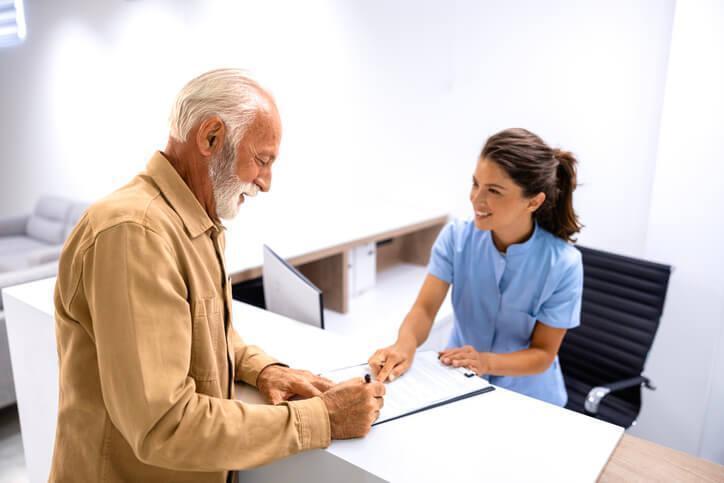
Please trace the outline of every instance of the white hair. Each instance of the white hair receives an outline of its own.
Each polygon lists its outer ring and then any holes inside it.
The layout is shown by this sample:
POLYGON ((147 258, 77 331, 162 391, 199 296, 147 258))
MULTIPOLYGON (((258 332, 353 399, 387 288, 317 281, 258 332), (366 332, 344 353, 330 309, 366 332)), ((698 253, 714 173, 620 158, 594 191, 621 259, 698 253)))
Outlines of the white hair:
POLYGON ((225 125, 234 148, 241 140, 247 128, 252 124, 259 109, 264 105, 263 90, 256 81, 240 69, 217 69, 205 73, 188 82, 177 95, 169 119, 171 137, 182 142, 186 141, 192 128, 206 118, 214 115, 219 116, 225 125))

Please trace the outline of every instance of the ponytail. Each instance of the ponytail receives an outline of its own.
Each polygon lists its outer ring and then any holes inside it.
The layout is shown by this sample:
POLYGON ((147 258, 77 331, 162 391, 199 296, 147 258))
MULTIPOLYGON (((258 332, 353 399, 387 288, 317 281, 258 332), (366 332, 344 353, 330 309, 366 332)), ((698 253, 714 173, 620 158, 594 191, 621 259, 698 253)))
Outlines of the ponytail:
POLYGON ((553 149, 553 156, 558 163, 556 170, 556 194, 547 207, 538 213, 537 220, 540 226, 563 240, 574 242, 573 236, 581 230, 582 226, 573 206, 573 193, 577 186, 577 174, 576 170, 577 162, 572 153, 558 149, 553 149))
POLYGON ((573 236, 583 228, 573 207, 573 191, 577 188, 576 160, 572 153, 558 149, 551 149, 541 138, 529 131, 521 128, 511 128, 500 132, 488 138, 481 153, 481 159, 488 159, 500 166, 517 185, 521 187, 525 196, 531 197, 543 192, 546 196, 544 203, 536 210, 534 217, 540 227, 567 242, 575 242, 573 236))

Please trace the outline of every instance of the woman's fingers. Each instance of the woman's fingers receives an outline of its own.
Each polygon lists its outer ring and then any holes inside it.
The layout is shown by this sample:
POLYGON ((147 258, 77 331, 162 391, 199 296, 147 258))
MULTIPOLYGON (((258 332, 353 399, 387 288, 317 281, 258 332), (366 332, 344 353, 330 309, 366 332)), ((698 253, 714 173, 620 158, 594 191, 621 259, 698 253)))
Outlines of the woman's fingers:
POLYGON ((377 376, 380 371, 385 364, 387 349, 380 349, 375 352, 372 357, 369 358, 368 363, 373 376, 377 376))
MULTIPOLYGON (((381 382, 383 382, 387 380, 395 367, 402 361, 400 356, 396 353, 388 354, 386 361, 385 359, 384 365, 376 376, 376 379, 381 382)), ((393 377, 391 380, 395 379, 393 377)))
POLYGON ((392 369, 389 377, 390 381, 392 381, 400 376, 408 370, 411 364, 410 360, 405 359, 392 369))
POLYGON ((456 360, 465 359, 470 359, 474 357, 474 349, 464 346, 466 347, 450 349, 442 352, 439 358, 443 364, 450 365, 456 360))

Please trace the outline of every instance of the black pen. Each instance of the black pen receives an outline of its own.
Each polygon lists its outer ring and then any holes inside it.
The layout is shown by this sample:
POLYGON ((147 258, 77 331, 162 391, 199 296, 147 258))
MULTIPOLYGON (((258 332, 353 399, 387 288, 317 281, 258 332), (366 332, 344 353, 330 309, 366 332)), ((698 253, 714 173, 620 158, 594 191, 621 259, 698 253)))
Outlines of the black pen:
POLYGON ((368 373, 364 375, 364 382, 367 384, 371 383, 371 375, 368 373))

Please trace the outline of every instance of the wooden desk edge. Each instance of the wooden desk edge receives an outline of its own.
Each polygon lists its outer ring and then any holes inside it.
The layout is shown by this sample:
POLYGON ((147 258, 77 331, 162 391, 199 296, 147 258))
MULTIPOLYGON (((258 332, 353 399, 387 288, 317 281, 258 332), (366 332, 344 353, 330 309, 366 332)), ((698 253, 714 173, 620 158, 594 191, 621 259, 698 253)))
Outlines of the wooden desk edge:
POLYGON ((627 481, 641 481, 720 482, 724 481, 724 466, 633 436, 624 433, 598 479, 599 482, 627 481))
MULTIPOLYGON (((296 266, 311 262, 344 252, 356 246, 402 236, 434 226, 446 223, 450 219, 449 215, 443 215, 431 219, 357 239, 329 247, 313 251, 309 253, 290 257, 287 261, 292 265, 296 266)), ((256 278, 262 276, 262 266, 253 267, 231 274, 230 277, 233 284, 256 278)))

